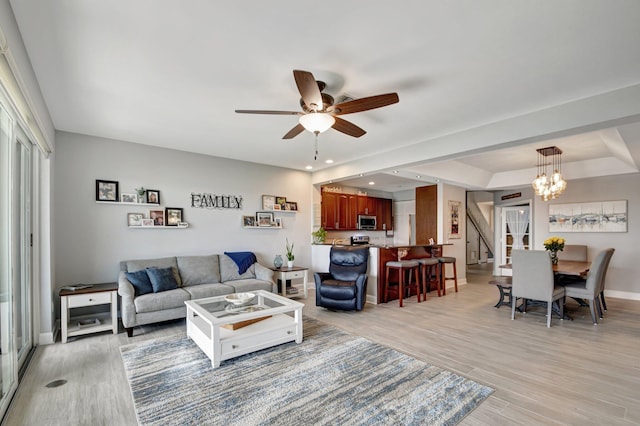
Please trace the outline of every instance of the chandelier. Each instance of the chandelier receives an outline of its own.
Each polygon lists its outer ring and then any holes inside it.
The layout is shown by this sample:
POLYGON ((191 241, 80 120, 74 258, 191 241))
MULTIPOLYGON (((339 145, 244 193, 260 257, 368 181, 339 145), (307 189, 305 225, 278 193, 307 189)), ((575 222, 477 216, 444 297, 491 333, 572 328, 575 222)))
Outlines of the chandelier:
POLYGON ((538 154, 537 171, 537 177, 533 180, 532 185, 536 195, 541 197, 544 202, 556 198, 566 189, 567 183, 562 176, 561 171, 561 157, 562 151, 556 146, 543 148, 537 149, 538 154), (551 156, 551 163, 546 159, 551 156), (548 170, 554 171, 550 176, 548 170), (549 170, 547 166, 552 166, 549 170))

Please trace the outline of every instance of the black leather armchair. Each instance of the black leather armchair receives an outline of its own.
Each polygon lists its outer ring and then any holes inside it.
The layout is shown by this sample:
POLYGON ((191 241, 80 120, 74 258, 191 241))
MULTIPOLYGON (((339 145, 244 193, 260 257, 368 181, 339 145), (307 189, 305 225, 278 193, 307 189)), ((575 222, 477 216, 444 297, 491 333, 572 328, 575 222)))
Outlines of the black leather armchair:
POLYGON ((330 254, 330 264, 328 273, 314 273, 316 292, 316 305, 330 309, 347 310, 362 310, 366 301, 367 273, 369 254, 369 248, 363 247, 332 247, 330 254))

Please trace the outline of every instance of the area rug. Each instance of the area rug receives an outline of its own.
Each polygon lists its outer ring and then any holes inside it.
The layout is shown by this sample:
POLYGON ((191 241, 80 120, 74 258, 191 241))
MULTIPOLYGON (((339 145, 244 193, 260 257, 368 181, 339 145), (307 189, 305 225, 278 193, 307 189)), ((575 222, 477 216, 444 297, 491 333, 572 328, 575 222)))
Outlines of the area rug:
POLYGON ((121 346, 121 353, 132 394, 139 424, 144 425, 432 425, 452 425, 457 423, 492 393, 492 389, 445 370, 430 365, 390 348, 350 334, 316 320, 304 318, 304 340, 300 345, 293 342, 222 362, 219 368, 213 369, 207 356, 184 334, 121 346))

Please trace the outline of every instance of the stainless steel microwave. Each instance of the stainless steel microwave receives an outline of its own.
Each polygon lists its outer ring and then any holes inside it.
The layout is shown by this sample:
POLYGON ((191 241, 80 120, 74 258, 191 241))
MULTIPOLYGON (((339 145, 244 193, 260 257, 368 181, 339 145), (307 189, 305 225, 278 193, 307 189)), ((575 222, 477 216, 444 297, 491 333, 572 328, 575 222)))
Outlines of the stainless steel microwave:
POLYGON ((357 218, 357 225, 358 229, 363 230, 375 230, 376 228, 376 216, 362 215, 358 215, 357 218))

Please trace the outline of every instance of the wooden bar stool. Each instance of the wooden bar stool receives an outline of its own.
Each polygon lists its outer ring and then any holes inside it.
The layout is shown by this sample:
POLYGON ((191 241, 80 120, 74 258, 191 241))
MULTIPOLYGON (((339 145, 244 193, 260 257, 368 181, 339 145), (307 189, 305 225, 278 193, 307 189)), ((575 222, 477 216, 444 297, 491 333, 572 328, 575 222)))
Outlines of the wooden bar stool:
POLYGON ((446 295, 446 280, 454 280, 455 292, 458 292, 457 274, 456 265, 456 257, 450 257, 444 256, 437 258, 441 264, 441 277, 442 289, 443 295, 446 295), (453 277, 446 277, 446 264, 452 264, 453 268, 453 277))
POLYGON ((388 299, 389 279, 390 270, 394 269, 398 271, 399 278, 398 289, 399 306, 403 308, 403 302, 405 287, 404 278, 405 273, 408 269, 409 275, 409 280, 405 288, 410 290, 410 289, 415 288, 416 289, 418 304, 421 300, 419 281, 419 262, 415 260, 400 260, 398 261, 390 261, 386 262, 386 276, 384 292, 384 297, 385 303, 388 299), (416 281, 412 281, 412 275, 415 270, 416 281))
POLYGON ((422 285, 424 293, 424 299, 426 302, 427 293, 430 289, 431 285, 431 281, 436 283, 438 297, 442 296, 441 295, 441 284, 439 275, 441 269, 439 260, 436 258, 423 258, 418 260, 420 267, 421 274, 422 280, 422 285), (431 279, 435 277, 435 280, 431 279))

